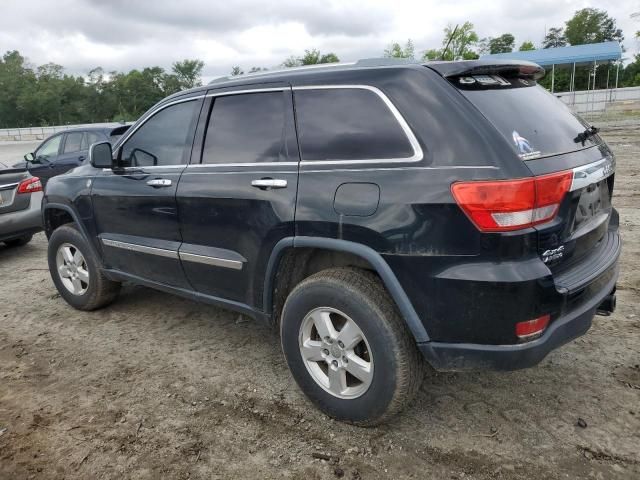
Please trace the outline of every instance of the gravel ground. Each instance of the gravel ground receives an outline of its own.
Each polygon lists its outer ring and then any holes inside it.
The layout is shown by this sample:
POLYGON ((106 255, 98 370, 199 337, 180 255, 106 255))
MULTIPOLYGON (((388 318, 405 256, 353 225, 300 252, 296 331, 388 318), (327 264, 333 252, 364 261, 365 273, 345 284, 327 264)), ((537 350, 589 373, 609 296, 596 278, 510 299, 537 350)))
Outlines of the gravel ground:
POLYGON ((640 478, 640 212, 637 205, 640 198, 640 130, 615 130, 606 135, 618 158, 615 205, 620 210, 624 248, 618 292, 618 311, 610 317, 597 317, 589 334, 554 352, 537 368, 509 373, 429 373, 414 405, 388 425, 365 430, 335 422, 316 411, 295 386, 281 354, 277 335, 265 326, 229 312, 135 286, 126 286, 116 304, 91 314, 75 311, 58 297, 46 266, 46 238, 41 234, 20 250, 0 247, 0 479, 106 478, 167 479, 208 478, 289 478, 330 479, 431 478, 446 479, 640 478))

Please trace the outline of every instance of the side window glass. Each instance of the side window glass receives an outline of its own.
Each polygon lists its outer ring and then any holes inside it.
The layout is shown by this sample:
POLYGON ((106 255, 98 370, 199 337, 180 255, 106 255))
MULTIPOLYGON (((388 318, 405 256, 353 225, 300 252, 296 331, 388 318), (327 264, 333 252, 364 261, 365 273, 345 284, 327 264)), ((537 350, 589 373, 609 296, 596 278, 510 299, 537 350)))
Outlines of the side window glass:
POLYGON ((405 132, 392 111, 376 93, 367 89, 347 88, 334 89, 322 89, 300 90, 294 92, 300 145, 302 160, 309 161, 336 160, 377 160, 411 158, 415 152, 405 132))
POLYGON ((180 103, 165 108, 146 121, 123 145, 120 155, 121 166, 159 166, 183 164, 187 162, 191 146, 191 138, 195 116, 199 102, 194 100, 180 103))
POLYGON ((233 163, 256 163, 286 161, 294 148, 295 134, 293 127, 291 100, 283 91, 220 96, 215 98, 207 129, 204 145, 202 163, 208 164, 233 163))
POLYGON ((86 132, 83 138, 83 142, 81 146, 82 151, 83 150, 88 150, 90 146, 94 143, 98 142, 101 140, 98 134, 97 134, 93 132, 86 132))
POLYGON ((43 157, 47 158, 58 155, 58 152, 62 137, 62 135, 58 135, 44 143, 41 147, 36 153, 36 157, 43 157))
POLYGON ((76 132, 72 133, 67 133, 64 148, 64 153, 70 153, 77 152, 81 150, 81 146, 83 139, 84 134, 81 132, 76 132))

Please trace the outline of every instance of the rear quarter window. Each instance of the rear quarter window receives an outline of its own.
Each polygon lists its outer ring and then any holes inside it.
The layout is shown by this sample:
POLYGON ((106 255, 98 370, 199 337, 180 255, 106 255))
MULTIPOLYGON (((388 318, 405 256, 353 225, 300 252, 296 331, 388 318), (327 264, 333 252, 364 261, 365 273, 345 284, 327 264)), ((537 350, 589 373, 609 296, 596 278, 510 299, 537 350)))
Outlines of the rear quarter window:
POLYGON ((532 80, 516 79, 499 79, 509 84, 486 87, 482 87, 471 81, 474 77, 453 78, 451 81, 463 94, 499 131, 520 157, 525 160, 575 151, 595 145, 601 142, 597 135, 589 138, 584 143, 577 140, 577 136, 590 126, 562 102, 532 80))
POLYGON ((406 133, 396 117, 380 96, 371 90, 356 88, 297 89, 294 93, 299 135, 301 155, 303 161, 343 160, 347 161, 360 160, 409 159, 414 155, 414 151, 406 133))

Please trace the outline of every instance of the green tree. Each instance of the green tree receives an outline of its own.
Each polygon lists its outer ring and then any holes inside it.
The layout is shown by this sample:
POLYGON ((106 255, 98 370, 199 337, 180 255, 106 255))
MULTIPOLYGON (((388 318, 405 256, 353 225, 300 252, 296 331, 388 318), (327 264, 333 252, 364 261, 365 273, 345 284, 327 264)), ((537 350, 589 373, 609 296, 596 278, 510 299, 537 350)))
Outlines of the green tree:
POLYGON ((518 50, 521 51, 530 51, 535 50, 535 46, 534 46, 533 42, 529 41, 524 41, 520 46, 518 50))
POLYGON ((513 35, 509 33, 505 33, 498 37, 494 38, 490 38, 488 42, 489 53, 492 54, 505 53, 509 53, 513 51, 515 44, 515 39, 513 35))
POLYGON ((628 64, 625 68, 620 70, 619 79, 619 86, 624 87, 640 86, 640 54, 636 54, 634 57, 634 61, 628 64))
POLYGON ((562 28, 552 27, 548 31, 543 40, 542 45, 544 49, 552 48, 563 47, 567 45, 567 39, 562 28))
POLYGON ((231 76, 234 76, 243 75, 244 73, 240 66, 233 66, 231 70, 231 76))
POLYGON ((172 70, 173 74, 177 77, 181 89, 189 89, 197 86, 201 86, 201 76, 204 65, 203 61, 196 59, 186 59, 184 60, 173 63, 172 70))
POLYGON ((282 66, 286 68, 297 67, 301 65, 301 62, 300 58, 292 55, 283 61, 282 66))
POLYGON ((476 59, 480 56, 474 49, 477 45, 479 41, 478 35, 475 33, 473 23, 467 21, 461 26, 452 27, 452 25, 448 25, 444 30, 445 35, 442 41, 442 49, 438 50, 432 49, 426 51, 423 56, 423 60, 432 60, 441 59, 450 61, 463 59, 464 60, 476 59))
POLYGON ((304 55, 300 57, 292 56, 288 57, 281 65, 286 68, 318 64, 339 62, 338 56, 332 52, 322 55, 320 51, 316 48, 309 50, 305 50, 304 55))
POLYGON ((392 58, 415 59, 415 50, 414 45, 411 39, 408 39, 404 46, 403 46, 396 42, 391 43, 384 51, 383 56, 387 58, 392 58))
POLYGON ((569 44, 573 45, 577 45, 610 41, 617 41, 621 43, 624 37, 621 29, 617 28, 615 20, 608 15, 606 11, 592 8, 585 8, 575 12, 574 16, 570 20, 566 22, 565 35, 569 44))

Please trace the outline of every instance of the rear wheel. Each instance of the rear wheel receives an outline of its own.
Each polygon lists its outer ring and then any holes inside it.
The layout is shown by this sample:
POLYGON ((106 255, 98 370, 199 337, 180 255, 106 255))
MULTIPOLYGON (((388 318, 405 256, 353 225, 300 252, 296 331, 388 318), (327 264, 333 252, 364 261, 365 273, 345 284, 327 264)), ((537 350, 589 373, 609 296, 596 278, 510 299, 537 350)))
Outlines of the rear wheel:
POLYGON ((23 236, 15 239, 4 241, 5 244, 9 247, 14 247, 23 246, 30 242, 32 239, 32 235, 25 235, 23 236))
POLYGON ((111 281, 104 276, 97 261, 93 255, 84 238, 77 229, 69 225, 65 225, 55 230, 50 237, 48 247, 48 259, 50 274, 59 293, 71 306, 80 310, 94 310, 107 305, 115 299, 120 289, 120 283, 111 281))
POLYGON ((293 289, 284 306, 281 322, 282 348, 294 378, 305 394, 325 413, 339 420, 364 426, 370 426, 382 423, 404 408, 415 396, 423 377, 423 363, 414 341, 396 310, 395 305, 376 276, 363 270, 348 268, 336 268, 323 271, 306 279, 293 289))

